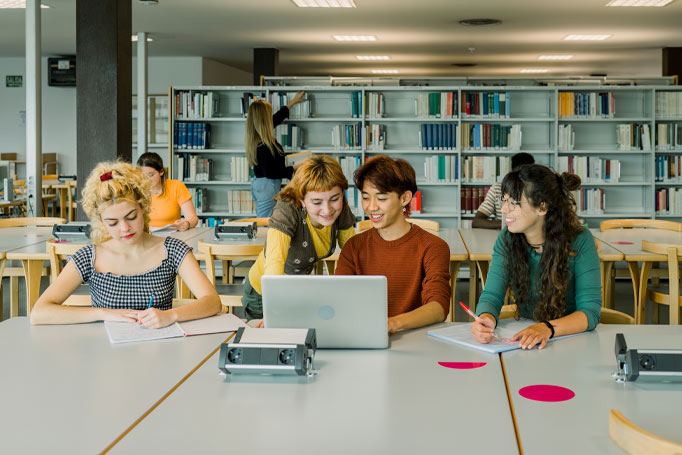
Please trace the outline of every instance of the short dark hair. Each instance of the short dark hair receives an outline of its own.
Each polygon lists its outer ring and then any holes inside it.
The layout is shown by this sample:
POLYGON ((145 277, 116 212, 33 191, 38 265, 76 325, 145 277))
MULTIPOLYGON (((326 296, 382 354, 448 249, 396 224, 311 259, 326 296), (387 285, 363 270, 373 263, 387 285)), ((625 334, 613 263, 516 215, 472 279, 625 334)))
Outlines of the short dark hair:
POLYGON ((523 152, 515 154, 511 158, 511 165, 512 171, 515 170, 524 165, 531 164, 535 163, 534 157, 528 153, 523 152))
MULTIPOLYGON (((394 159, 384 155, 378 155, 368 160, 354 172, 354 181, 357 189, 362 191, 365 181, 369 181, 381 191, 386 193, 393 192, 398 194, 399 196, 408 191, 414 196, 417 191, 416 177, 414 168, 405 159, 394 159)), ((409 215, 409 204, 406 208, 406 215, 409 215)))

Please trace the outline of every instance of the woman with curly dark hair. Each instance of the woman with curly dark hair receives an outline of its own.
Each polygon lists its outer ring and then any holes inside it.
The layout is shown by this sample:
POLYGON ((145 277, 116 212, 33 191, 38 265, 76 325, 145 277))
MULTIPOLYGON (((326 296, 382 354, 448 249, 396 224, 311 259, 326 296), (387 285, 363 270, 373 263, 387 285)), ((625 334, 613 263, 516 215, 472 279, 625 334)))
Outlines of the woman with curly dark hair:
POLYGON ((600 262, 593 238, 589 231, 582 227, 575 211, 575 200, 571 192, 580 186, 580 178, 573 174, 557 174, 545 166, 531 164, 509 173, 502 182, 502 209, 505 227, 497 238, 492 261, 485 288, 477 305, 477 318, 472 327, 472 333, 478 342, 487 343, 493 339, 493 331, 508 288, 517 307, 516 316, 534 320, 539 322, 517 333, 513 338, 523 348, 531 349, 538 344, 541 350, 550 338, 594 329, 599 321, 601 302, 600 262))

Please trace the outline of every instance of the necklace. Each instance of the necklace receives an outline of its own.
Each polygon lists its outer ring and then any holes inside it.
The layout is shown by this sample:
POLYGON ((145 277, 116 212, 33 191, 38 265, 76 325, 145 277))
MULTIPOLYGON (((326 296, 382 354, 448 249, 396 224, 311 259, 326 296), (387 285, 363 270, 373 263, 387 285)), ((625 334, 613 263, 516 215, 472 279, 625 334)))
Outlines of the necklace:
POLYGON ((538 250, 542 250, 543 246, 544 246, 544 242, 537 244, 531 244, 529 241, 529 244, 533 250, 534 249, 537 253, 538 250))

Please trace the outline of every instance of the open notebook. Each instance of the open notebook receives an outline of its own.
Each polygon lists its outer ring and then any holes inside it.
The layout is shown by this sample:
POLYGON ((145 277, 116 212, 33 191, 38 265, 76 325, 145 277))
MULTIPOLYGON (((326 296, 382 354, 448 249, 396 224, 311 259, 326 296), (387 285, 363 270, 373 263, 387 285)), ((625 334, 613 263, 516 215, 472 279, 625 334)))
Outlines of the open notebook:
POLYGON ((242 320, 232 314, 222 314, 211 317, 178 323, 178 322, 166 327, 157 329, 149 329, 136 323, 104 321, 105 326, 111 343, 119 343, 154 340, 177 337, 229 332, 235 331, 247 325, 242 320))
MULTIPOLYGON (((536 323, 536 321, 526 319, 522 319, 518 321, 514 319, 504 319, 499 321, 495 332, 498 338, 487 344, 478 343, 474 338, 470 330, 473 323, 461 324, 456 324, 444 328, 428 331, 428 335, 448 341, 491 353, 498 353, 518 349, 520 349, 518 342, 512 342, 510 339, 513 335, 527 327, 536 323)), ((586 332, 581 333, 556 337, 549 340, 551 342, 576 336, 586 332)))

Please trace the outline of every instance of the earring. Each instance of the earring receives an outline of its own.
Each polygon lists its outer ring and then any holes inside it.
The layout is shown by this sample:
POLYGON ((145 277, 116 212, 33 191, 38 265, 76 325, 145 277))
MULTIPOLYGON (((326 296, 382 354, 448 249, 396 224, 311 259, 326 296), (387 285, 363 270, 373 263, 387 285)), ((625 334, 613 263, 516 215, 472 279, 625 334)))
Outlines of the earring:
POLYGON ((407 212, 406 211, 406 207, 405 205, 402 209, 403 213, 407 212))

